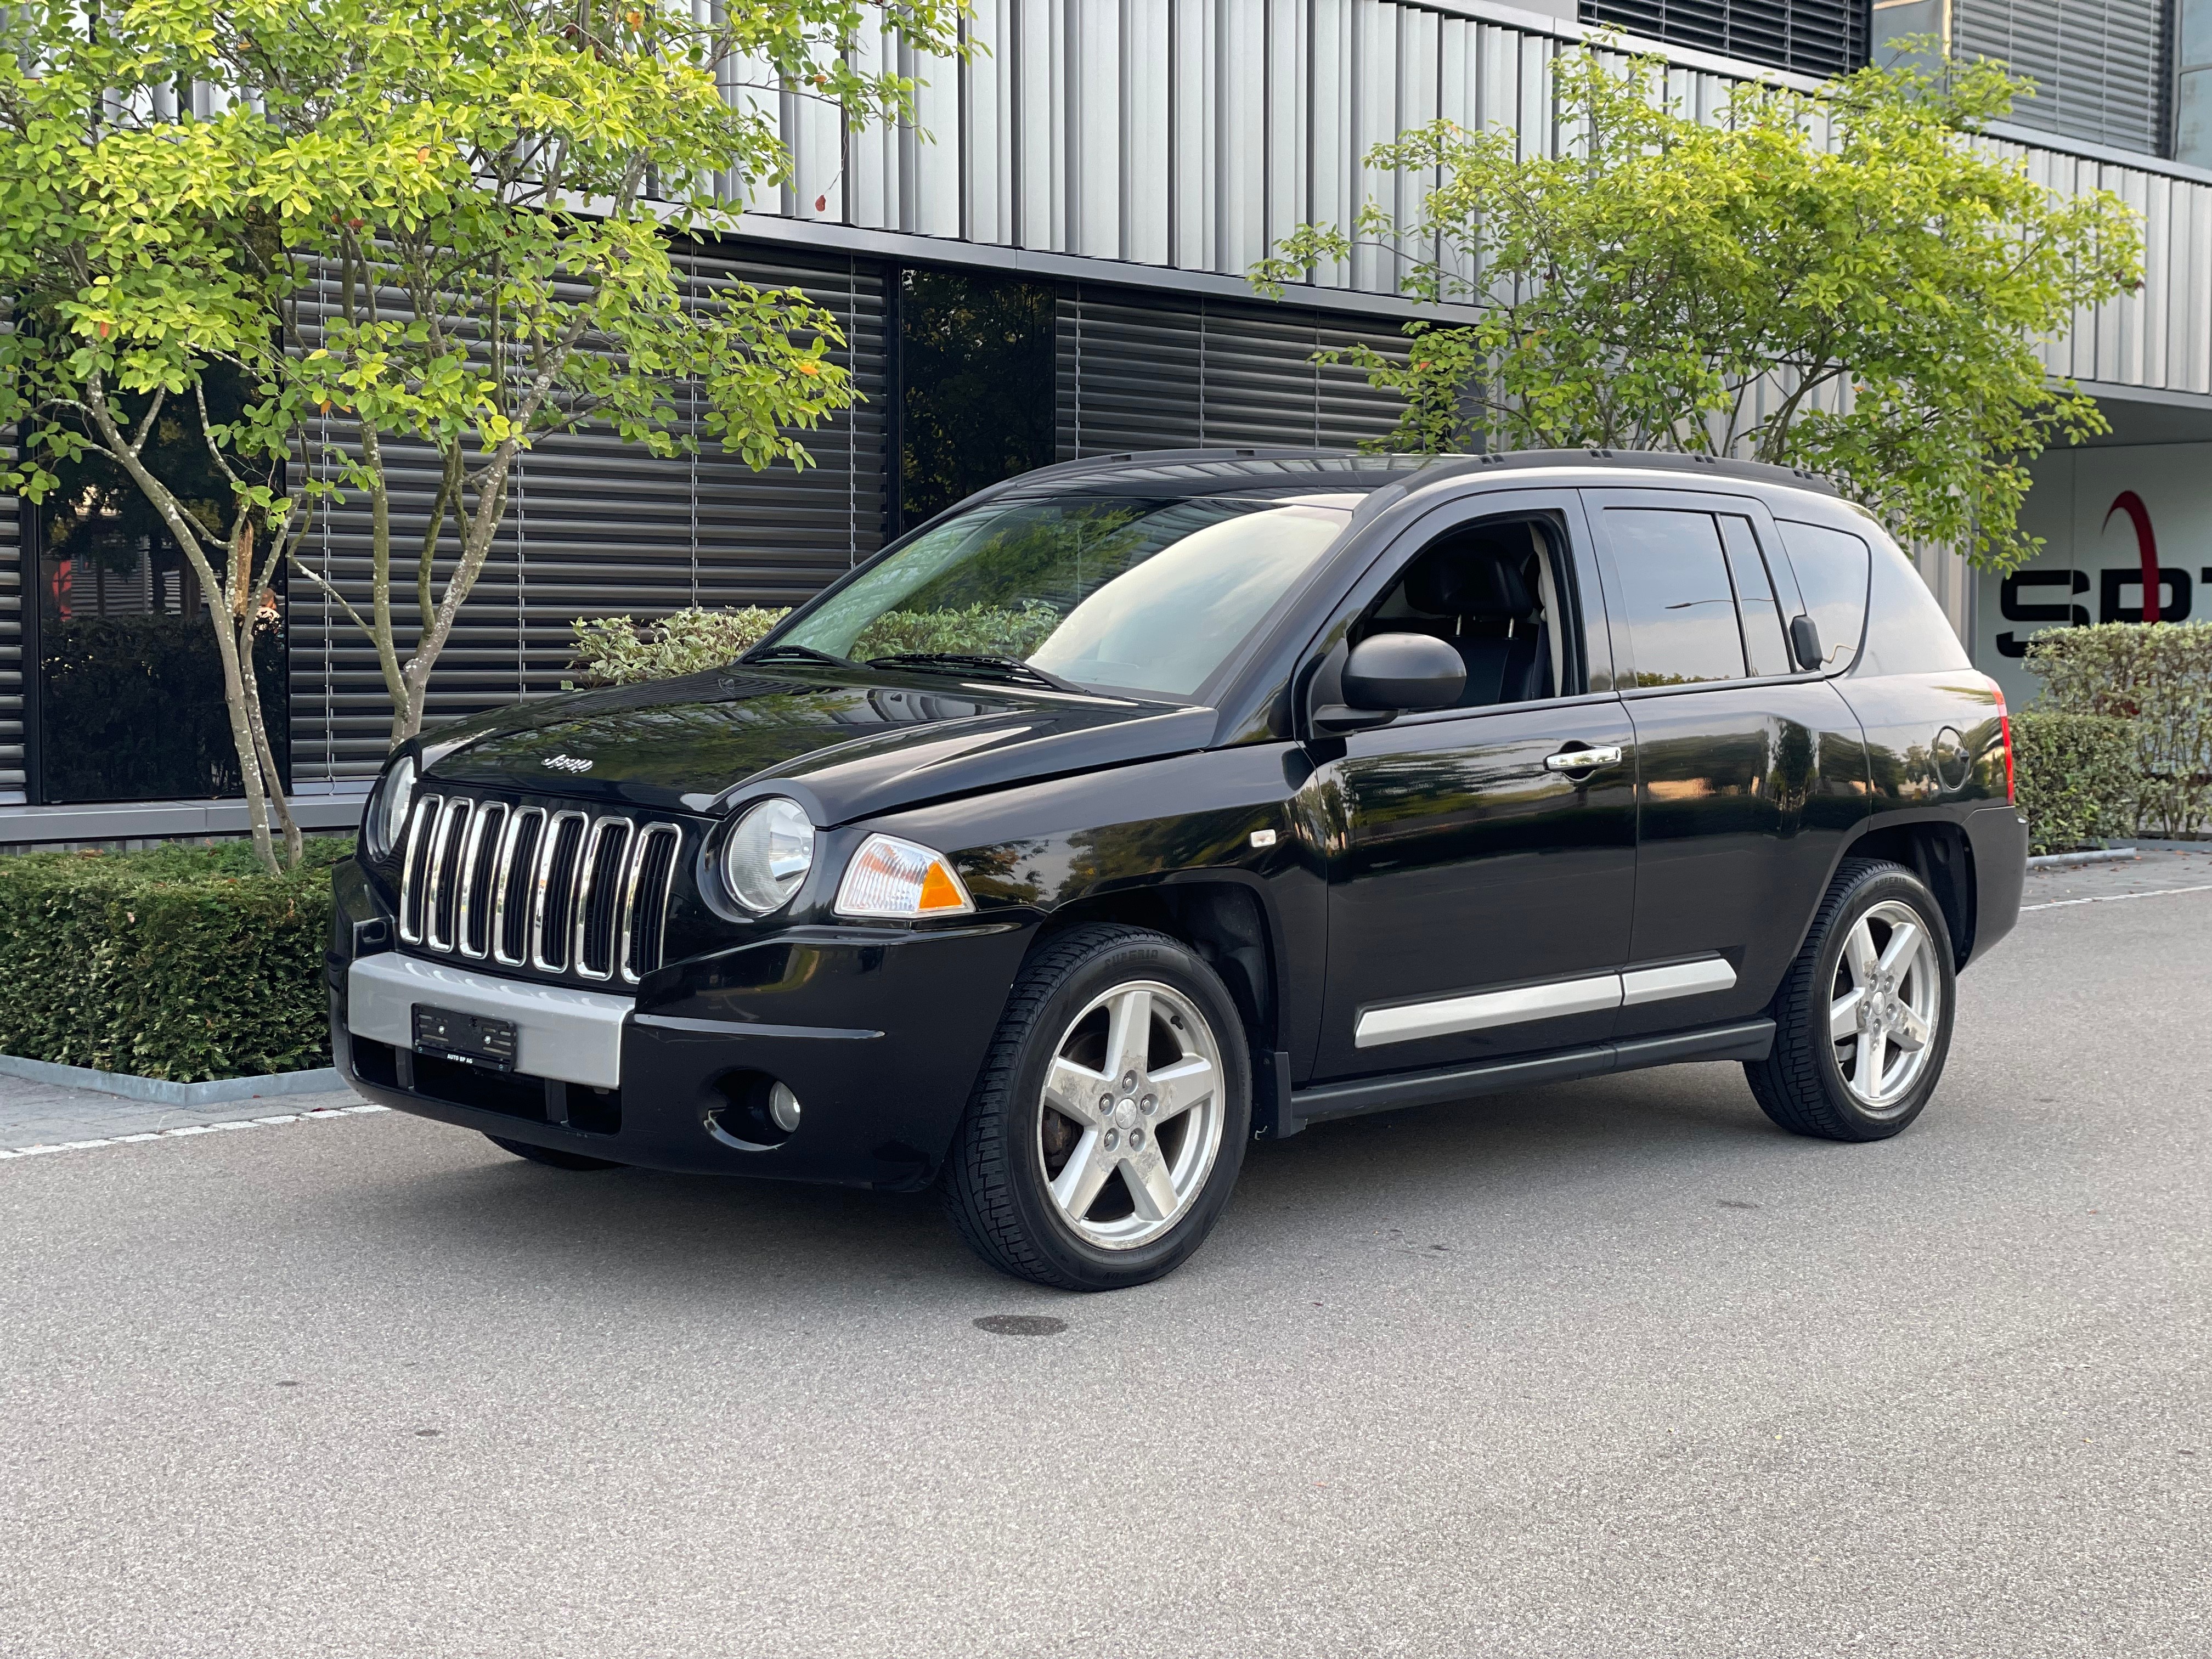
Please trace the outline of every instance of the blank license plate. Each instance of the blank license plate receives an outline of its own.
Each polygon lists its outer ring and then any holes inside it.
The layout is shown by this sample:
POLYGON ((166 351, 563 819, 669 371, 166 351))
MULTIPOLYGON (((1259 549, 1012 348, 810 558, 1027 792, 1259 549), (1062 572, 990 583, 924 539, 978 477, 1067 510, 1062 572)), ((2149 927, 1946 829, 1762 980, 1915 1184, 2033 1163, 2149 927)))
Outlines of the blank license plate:
POLYGON ((412 1008, 414 1045, 417 1052, 500 1072, 513 1071, 516 1059, 516 1025, 511 1021, 418 1004, 412 1008))

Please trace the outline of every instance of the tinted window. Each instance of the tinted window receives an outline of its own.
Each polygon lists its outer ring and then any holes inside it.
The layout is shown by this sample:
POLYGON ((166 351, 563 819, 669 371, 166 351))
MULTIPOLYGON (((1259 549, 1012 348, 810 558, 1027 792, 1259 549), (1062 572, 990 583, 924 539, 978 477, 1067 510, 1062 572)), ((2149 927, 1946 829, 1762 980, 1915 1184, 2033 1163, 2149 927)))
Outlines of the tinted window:
POLYGON ((1637 686, 1663 686, 1743 678, 1745 659, 1728 566, 1718 529, 1710 514, 1613 507, 1604 515, 1621 587, 1637 686))
POLYGON ((1869 545, 1860 537, 1831 528, 1784 520, 1778 526, 1806 607, 1818 629, 1825 654, 1824 672, 1838 672, 1856 661, 1866 618, 1869 570, 1869 545))
POLYGON ((1785 631, 1785 623, 1751 521, 1741 517, 1723 514, 1719 520, 1735 589, 1749 670, 1753 676, 1783 675, 1794 672, 1785 631))
POLYGON ((1874 543, 1869 616, 1858 673, 1895 674, 1931 672, 1968 667, 1971 662, 1937 601, 1905 556, 1885 538, 1874 543))

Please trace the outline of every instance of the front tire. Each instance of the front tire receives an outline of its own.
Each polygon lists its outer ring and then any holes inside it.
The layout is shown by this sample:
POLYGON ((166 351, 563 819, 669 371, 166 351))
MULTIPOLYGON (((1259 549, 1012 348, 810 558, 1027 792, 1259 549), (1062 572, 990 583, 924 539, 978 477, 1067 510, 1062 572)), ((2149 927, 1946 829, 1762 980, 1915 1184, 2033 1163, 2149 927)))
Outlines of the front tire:
POLYGON ((1767 1060, 1744 1064, 1753 1095, 1771 1121, 1795 1133, 1842 1141, 1869 1141, 1896 1135, 1920 1114, 1940 1081, 1952 1035, 1955 1003, 1954 951, 1940 906, 1918 878, 1899 864, 1854 859, 1841 865, 1773 1004, 1776 1038, 1767 1060))
POLYGON ((1038 949, 1017 980, 949 1158, 942 1184, 950 1216, 967 1243, 989 1264, 1018 1277, 1067 1291, 1103 1291, 1141 1284, 1170 1273, 1197 1250, 1226 1206, 1250 1131, 1250 1087, 1246 1034, 1234 1002, 1216 973, 1188 947, 1164 934, 1116 924, 1078 927, 1038 949))

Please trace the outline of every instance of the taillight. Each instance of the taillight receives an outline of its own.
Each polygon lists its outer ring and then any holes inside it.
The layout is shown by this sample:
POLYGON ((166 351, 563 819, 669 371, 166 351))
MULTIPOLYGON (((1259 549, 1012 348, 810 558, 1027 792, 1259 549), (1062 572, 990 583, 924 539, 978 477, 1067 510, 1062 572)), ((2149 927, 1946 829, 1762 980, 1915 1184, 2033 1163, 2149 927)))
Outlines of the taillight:
POLYGON ((1992 678, 1988 681, 1996 700, 2002 739, 2008 804, 2015 803, 2016 798, 2014 750, 2007 705, 2002 690, 1992 678))

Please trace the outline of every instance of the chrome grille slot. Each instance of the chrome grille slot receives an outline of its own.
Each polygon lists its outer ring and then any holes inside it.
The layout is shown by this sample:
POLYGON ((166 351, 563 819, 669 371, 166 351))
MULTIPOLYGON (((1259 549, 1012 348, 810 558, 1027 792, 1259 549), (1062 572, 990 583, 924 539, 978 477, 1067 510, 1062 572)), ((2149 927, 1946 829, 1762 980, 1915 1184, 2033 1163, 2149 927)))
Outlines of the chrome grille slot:
POLYGON ((604 981, 619 977, 633 983, 661 964, 666 916, 684 835, 678 825, 450 795, 433 795, 416 803, 404 846, 399 913, 402 942, 427 951, 604 981))
POLYGON ((505 965, 520 966, 526 963, 533 881, 537 858, 546 815, 543 808, 523 808, 515 812, 502 848, 497 873, 498 890, 495 915, 495 959, 505 965))
POLYGON ((488 955, 495 896, 492 880, 512 811, 505 805, 488 804, 476 811, 463 856, 464 879, 461 884, 456 936, 461 955, 479 960, 488 955))
POLYGON ((664 944, 667 902, 682 836, 674 824, 652 824, 641 830, 630 868, 621 945, 621 965, 623 978, 634 983, 660 965, 664 944))
POLYGON ((532 964, 543 971, 564 971, 569 965, 570 931, 576 914, 575 890, 587 821, 581 812, 566 811, 553 816, 540 859, 535 899, 532 964))
POLYGON ((425 941, 435 950, 452 951, 455 939, 454 927, 461 896, 464 839, 472 815, 471 803, 458 798, 447 799, 434 830, 426 905, 425 941))
POLYGON ((623 895, 623 877, 634 828, 627 818, 601 818, 592 826, 589 851, 584 861, 582 884, 576 907, 574 960, 578 972, 588 978, 605 980, 613 976, 618 912, 623 895))
POLYGON ((404 943, 421 943, 423 936, 424 898, 428 884, 428 867, 434 838, 430 832, 443 803, 439 796, 425 796, 418 800, 412 814, 404 871, 399 933, 404 943))

